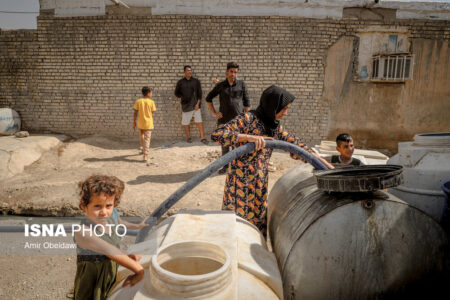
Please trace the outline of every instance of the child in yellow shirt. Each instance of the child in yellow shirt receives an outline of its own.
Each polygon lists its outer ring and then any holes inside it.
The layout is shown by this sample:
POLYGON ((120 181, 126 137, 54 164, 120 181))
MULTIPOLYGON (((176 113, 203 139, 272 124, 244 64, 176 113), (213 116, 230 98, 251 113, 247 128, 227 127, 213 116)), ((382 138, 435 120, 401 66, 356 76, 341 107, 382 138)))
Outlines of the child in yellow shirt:
POLYGON ((153 122, 154 112, 156 111, 156 107, 154 102, 151 98, 152 94, 152 89, 146 86, 142 87, 142 93, 144 97, 137 100, 136 101, 133 107, 134 111, 133 124, 133 129, 137 128, 136 127, 136 118, 137 120, 137 126, 139 130, 140 138, 140 143, 143 150, 143 159, 146 163, 148 160, 148 156, 150 148, 150 143, 152 130, 154 127, 153 122))

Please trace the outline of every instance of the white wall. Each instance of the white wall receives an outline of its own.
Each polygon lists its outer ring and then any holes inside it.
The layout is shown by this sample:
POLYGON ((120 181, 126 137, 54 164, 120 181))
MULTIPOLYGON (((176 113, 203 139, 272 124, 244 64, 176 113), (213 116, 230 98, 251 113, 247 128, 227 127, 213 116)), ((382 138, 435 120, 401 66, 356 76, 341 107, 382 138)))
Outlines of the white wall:
MULTIPOLYGON (((181 14, 194 15, 235 16, 291 16, 324 19, 322 18, 341 19, 343 7, 361 7, 388 8, 397 9, 397 18, 406 19, 433 19, 450 20, 450 0, 400 0, 390 1, 380 0, 376 4, 374 0, 286 0, 282 1, 276 0, 119 0, 131 7, 151 7, 153 15, 181 14)), ((111 0, 40 0, 41 9, 55 9, 55 16, 76 16, 105 15, 105 6, 117 5, 111 0)))
POLYGON ((68 16, 84 16, 105 15, 105 0, 40 0, 40 10, 51 9, 55 9, 55 16, 65 17, 68 16))

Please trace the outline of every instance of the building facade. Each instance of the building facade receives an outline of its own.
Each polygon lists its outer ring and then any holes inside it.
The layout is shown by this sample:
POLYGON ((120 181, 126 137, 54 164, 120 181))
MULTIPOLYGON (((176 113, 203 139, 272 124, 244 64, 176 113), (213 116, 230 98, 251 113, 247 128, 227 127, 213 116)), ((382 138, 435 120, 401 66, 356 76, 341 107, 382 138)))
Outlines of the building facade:
MULTIPOLYGON (((344 131, 353 134, 358 147, 396 150, 397 142, 411 139, 415 133, 450 130, 449 38, 450 38, 449 4, 436 3, 407 10, 401 3, 394 7, 391 1, 311 1, 307 3, 296 1, 262 1, 265 5, 257 6, 256 1, 239 1, 234 8, 233 1, 216 1, 216 6, 206 1, 123 1, 119 5, 109 1, 69 1, 73 7, 66 8, 68 1, 42 0, 37 30, 0 31, 0 107, 11 107, 20 113, 24 129, 34 132, 54 132, 77 136, 96 134, 132 136, 132 106, 144 84, 154 88, 153 96, 156 106, 154 138, 175 139, 185 136, 181 124, 181 107, 173 93, 177 80, 183 76, 183 65, 193 66, 194 76, 200 79, 205 96, 213 87, 212 77, 224 79, 226 63, 234 60, 240 64, 239 78, 245 80, 249 89, 252 108, 257 107, 262 90, 273 84, 281 85, 296 96, 292 109, 282 123, 311 146, 323 139, 334 139, 336 134, 344 131)), ((216 123, 203 101, 202 113, 207 134, 215 128, 216 123)))

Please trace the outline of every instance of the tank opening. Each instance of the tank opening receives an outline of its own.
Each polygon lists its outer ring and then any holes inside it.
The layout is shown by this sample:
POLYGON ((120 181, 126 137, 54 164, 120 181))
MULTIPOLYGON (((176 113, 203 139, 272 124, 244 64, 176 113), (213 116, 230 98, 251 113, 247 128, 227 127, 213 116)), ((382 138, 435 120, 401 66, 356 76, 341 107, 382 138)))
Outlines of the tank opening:
POLYGON ((218 245, 211 243, 199 241, 187 241, 172 244, 161 250, 152 260, 152 264, 161 269, 161 271, 175 274, 188 276, 203 275, 209 276, 208 274, 215 276, 216 271, 220 272, 227 272, 230 265, 230 259, 226 252, 218 245))
POLYGON ((162 268, 170 272, 182 275, 202 275, 210 273, 215 271, 221 268, 224 264, 210 258, 202 257, 179 257, 165 262, 160 265, 162 268))
POLYGON ((430 133, 418 134, 418 136, 425 137, 430 136, 441 137, 445 137, 450 136, 450 132, 444 132, 440 133, 430 133))

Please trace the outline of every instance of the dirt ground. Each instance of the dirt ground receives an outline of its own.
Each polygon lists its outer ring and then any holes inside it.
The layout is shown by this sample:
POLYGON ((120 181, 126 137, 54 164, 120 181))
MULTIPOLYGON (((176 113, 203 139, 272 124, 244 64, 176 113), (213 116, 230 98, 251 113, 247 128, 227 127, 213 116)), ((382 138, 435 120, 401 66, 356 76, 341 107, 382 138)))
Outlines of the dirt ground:
MULTIPOLYGON (((4 219, 9 215, 70 216, 80 215, 77 183, 93 173, 100 173, 117 176, 127 184, 119 209, 123 216, 147 216, 166 198, 189 179, 220 156, 220 148, 217 144, 204 145, 197 140, 190 144, 183 142, 153 142, 151 148, 151 163, 148 167, 141 159, 138 149, 139 144, 137 138, 125 140, 109 138, 101 136, 92 136, 80 139, 67 141, 60 146, 45 153, 37 162, 26 168, 24 172, 0 183, 0 209, 4 219)), ((67 299, 66 294, 71 290, 76 267, 76 255, 7 255, 0 253, 0 299, 67 299)), ((220 210, 225 176, 216 174, 203 182, 181 199, 169 212, 171 215, 182 209, 220 210)), ((271 161, 277 170, 270 172, 269 188, 289 169, 303 163, 291 159, 287 153, 274 152, 271 161)), ((133 242, 132 238, 127 238, 128 244, 133 242)))

